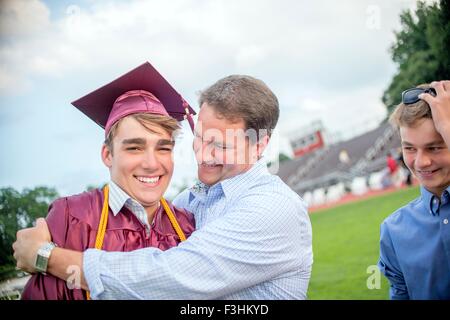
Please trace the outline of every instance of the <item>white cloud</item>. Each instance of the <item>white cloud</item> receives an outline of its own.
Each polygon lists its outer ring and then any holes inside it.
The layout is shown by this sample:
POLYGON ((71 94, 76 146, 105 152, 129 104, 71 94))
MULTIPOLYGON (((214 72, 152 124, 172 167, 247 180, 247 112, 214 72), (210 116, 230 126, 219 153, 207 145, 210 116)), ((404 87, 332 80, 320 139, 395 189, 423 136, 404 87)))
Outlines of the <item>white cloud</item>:
POLYGON ((326 108, 321 101, 316 99, 310 98, 305 98, 301 103, 300 101, 300 106, 301 110, 303 110, 307 112, 318 112, 322 111, 326 108))
POLYGON ((2 38, 21 37, 33 36, 41 32, 45 32, 50 25, 49 18, 50 12, 44 4, 38 0, 3 0, 0 9, 0 35, 2 38))
MULTIPOLYGON (((319 118, 330 131, 347 131, 383 117, 384 109, 379 99, 394 70, 387 50, 393 39, 393 30, 399 27, 399 14, 402 9, 414 6, 415 1, 351 0, 343 2, 321 1, 229 0, 209 1, 187 0, 155 1, 86 1, 69 5, 59 16, 42 2, 35 0, 2 1, 0 16, 0 95, 13 104, 29 92, 57 82, 59 91, 51 92, 58 104, 94 89, 147 60, 154 64, 196 109, 196 92, 222 77, 234 73, 249 74, 264 80, 273 90, 280 100, 281 114, 279 125, 281 135, 319 118)), ((79 150, 93 143, 87 140, 90 133, 75 135, 84 118, 75 119, 75 111, 71 115, 53 105, 41 115, 41 122, 66 116, 73 121, 37 129, 30 124, 30 130, 54 130, 46 136, 49 142, 63 130, 81 140, 79 149, 71 148, 71 144, 48 145, 46 157, 52 157, 52 152, 65 153, 67 158, 67 168, 75 168, 81 164, 86 166, 85 174, 77 173, 80 177, 92 176, 88 163, 80 162, 79 150)), ((191 162, 179 165, 174 176, 178 179, 195 176, 195 167, 191 162)), ((186 142, 180 158, 189 153, 190 145, 186 142)), ((11 178, 20 174, 11 169, 11 178)), ((24 182, 30 173, 23 170, 24 182)), ((0 100, 1 109, 8 106, 0 100)), ((67 175, 55 173, 55 178, 67 175)), ((49 103, 41 100, 41 106, 49 103)), ((46 180, 45 172, 40 180, 46 180)), ((8 108, 10 115, 15 109, 8 108)))
MULTIPOLYGON (((385 53, 388 43, 384 43, 381 49, 379 40, 384 39, 388 33, 366 27, 368 2, 353 1, 347 5, 331 2, 279 1, 189 1, 185 0, 163 1, 93 2, 91 7, 72 5, 68 6, 63 16, 49 22, 49 9, 37 0, 31 1, 6 1, 2 11, 2 38, 27 35, 14 41, 1 41, 1 64, 10 66, 12 72, 25 79, 32 75, 60 75, 65 72, 75 70, 92 72, 113 68, 119 72, 149 59, 166 72, 182 79, 182 85, 190 85, 193 75, 205 77, 212 72, 222 75, 227 72, 255 72, 270 77, 285 78, 286 82, 303 81, 317 74, 326 85, 325 75, 338 75, 343 68, 355 66, 355 56, 359 55, 371 63, 356 65, 361 70, 353 70, 356 76, 367 77, 378 75, 368 74, 384 64, 378 59, 380 52, 385 53)), ((392 26, 392 16, 386 1, 380 3, 380 14, 385 26, 392 26)), ((350 75, 340 73, 345 79, 350 75)))
POLYGON ((283 125, 280 130, 283 137, 287 138, 294 133, 299 134, 298 129, 301 127, 307 127, 315 120, 321 120, 322 123, 329 136, 328 142, 349 138, 375 128, 387 115, 386 110, 380 99, 380 92, 383 88, 376 86, 365 86, 348 92, 344 91, 337 93, 327 94, 323 92, 319 95, 316 91, 305 94, 305 98, 294 104, 285 114, 280 117, 280 121, 283 125))
POLYGON ((239 49, 236 55, 236 64, 238 69, 242 68, 246 68, 248 66, 257 66, 261 64, 265 59, 267 54, 263 48, 259 46, 255 45, 249 45, 243 47, 239 49))

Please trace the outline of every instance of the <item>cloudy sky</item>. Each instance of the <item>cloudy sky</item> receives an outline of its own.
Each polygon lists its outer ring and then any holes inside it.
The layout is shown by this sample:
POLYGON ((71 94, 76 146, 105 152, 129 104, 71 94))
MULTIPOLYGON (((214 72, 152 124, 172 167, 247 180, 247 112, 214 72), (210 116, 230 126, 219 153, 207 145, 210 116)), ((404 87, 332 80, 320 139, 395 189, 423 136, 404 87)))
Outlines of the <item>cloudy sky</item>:
MULTIPOLYGON (((380 98, 395 71, 388 50, 400 25, 399 18, 400 11, 415 7, 415 1, 361 0, 327 1, 247 0, 95 1, 87 0, 77 1, 1 0, 0 7, 0 187, 12 186, 18 190, 39 185, 53 186, 63 195, 82 191, 88 185, 98 185, 108 180, 109 175, 100 158, 100 149, 103 139, 103 130, 70 105, 71 101, 103 85, 146 61, 151 62, 197 111, 197 92, 228 74, 248 74, 263 80, 272 88, 280 102, 281 113, 275 145, 288 153, 287 138, 291 133, 319 119, 333 136, 347 137, 374 127, 387 115, 380 98)), ((190 183, 197 173, 190 147, 191 137, 186 127, 176 149, 176 166, 170 194, 185 182, 190 183)))

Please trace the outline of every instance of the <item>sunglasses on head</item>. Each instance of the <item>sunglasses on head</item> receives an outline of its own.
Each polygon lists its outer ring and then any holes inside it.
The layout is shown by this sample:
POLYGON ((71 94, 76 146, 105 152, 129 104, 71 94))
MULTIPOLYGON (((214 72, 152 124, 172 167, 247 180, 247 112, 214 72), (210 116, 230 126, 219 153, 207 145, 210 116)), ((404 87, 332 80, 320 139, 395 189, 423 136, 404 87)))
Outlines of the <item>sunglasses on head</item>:
POLYGON ((402 92, 402 100, 403 104, 413 104, 419 101, 420 99, 418 96, 423 93, 427 93, 433 96, 434 97, 436 97, 436 92, 434 88, 411 88, 402 92))

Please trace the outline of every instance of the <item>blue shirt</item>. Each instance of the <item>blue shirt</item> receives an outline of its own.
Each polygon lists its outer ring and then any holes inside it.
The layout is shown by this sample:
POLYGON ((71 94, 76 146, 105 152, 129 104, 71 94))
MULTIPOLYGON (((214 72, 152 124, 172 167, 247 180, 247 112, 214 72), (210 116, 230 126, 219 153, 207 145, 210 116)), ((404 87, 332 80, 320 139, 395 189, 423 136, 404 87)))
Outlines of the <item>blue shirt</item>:
POLYGON ((84 274, 93 299, 305 299, 312 267, 312 231, 305 204, 302 199, 276 176, 270 174, 262 161, 258 161, 251 169, 246 172, 208 187, 199 183, 194 188, 185 191, 174 201, 175 205, 183 207, 195 214, 197 229, 188 240, 164 252, 154 248, 146 248, 130 252, 106 252, 94 249, 90 249, 84 252, 83 266, 84 274))
POLYGON ((378 265, 383 274, 387 277, 391 284, 390 293, 391 299, 450 299, 450 200, 449 191, 450 187, 445 190, 440 198, 421 187, 421 196, 395 212, 381 224, 380 257, 378 265))

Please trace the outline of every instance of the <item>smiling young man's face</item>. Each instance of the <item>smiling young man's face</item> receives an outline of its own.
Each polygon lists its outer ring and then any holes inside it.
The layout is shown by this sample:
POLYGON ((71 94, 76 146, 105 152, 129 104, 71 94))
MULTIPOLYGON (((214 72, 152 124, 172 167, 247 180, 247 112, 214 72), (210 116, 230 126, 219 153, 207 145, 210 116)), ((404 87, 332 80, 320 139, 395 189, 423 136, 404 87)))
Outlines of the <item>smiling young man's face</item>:
POLYGON ((432 119, 425 118, 416 122, 413 127, 407 126, 400 126, 400 133, 404 159, 407 166, 425 188, 434 194, 440 196, 445 189, 450 185, 450 151, 447 147, 441 136, 435 129, 432 119))
POLYGON ((156 125, 147 125, 154 133, 145 128, 140 122, 131 117, 125 117, 119 124, 115 135, 113 139, 113 153, 104 145, 102 151, 102 158, 106 166, 110 168, 111 179, 129 195, 143 205, 147 211, 156 209, 160 200, 167 188, 173 173, 173 159, 172 154, 174 144, 172 138, 167 131, 156 125))

